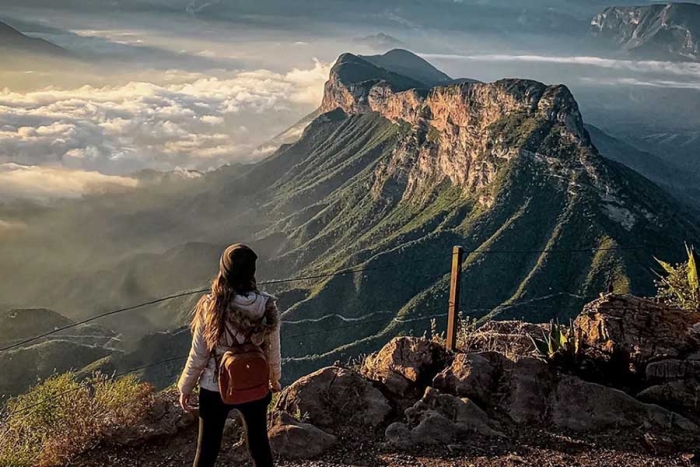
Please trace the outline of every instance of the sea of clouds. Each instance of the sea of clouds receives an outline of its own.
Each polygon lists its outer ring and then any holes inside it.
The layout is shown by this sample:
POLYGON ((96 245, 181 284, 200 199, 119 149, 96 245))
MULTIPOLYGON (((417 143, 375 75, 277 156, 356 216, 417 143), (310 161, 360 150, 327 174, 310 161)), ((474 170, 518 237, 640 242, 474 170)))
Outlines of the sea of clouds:
POLYGON ((328 75, 330 65, 315 61, 310 69, 295 69, 282 73, 265 70, 244 71, 221 77, 193 74, 189 80, 172 83, 135 82, 105 87, 83 86, 72 89, 48 88, 30 92, 15 92, 5 88, 0 93, 0 197, 17 196, 27 197, 74 196, 89 187, 105 182, 126 186, 131 186, 129 174, 148 168, 166 171, 182 168, 206 171, 230 162, 248 162, 262 157, 270 151, 256 149, 275 132, 283 130, 301 116, 317 107, 322 97, 323 85, 328 75))

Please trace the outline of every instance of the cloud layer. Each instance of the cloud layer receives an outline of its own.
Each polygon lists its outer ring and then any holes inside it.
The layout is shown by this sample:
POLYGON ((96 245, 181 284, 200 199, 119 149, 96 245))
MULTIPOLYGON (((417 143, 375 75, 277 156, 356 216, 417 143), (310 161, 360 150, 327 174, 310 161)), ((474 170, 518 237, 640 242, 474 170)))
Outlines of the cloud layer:
MULTIPOLYGON (((74 89, 52 89, 23 93, 0 90, 0 164, 4 164, 3 181, 22 175, 24 184, 28 183, 28 172, 9 165, 40 166, 77 171, 95 171, 109 175, 123 175, 146 168, 171 170, 178 167, 205 170, 230 162, 260 157, 252 151, 270 136, 283 129, 304 113, 316 107, 321 100, 323 84, 328 75, 328 66, 317 61, 311 69, 277 73, 266 70, 242 72, 225 77, 192 76, 185 82, 158 84, 146 82, 133 82, 119 86, 98 87, 86 86, 74 89)), ((39 170, 31 176, 42 174, 48 176, 49 172, 39 170)))
MULTIPOLYGON (((138 183, 136 179, 120 176, 111 176, 93 172, 50 167, 34 166, 24 166, 11 163, 0 164, 0 200, 27 199, 39 202, 44 202, 58 197, 67 198, 77 198, 86 193, 112 191, 130 189, 136 187, 138 183)), ((0 228, 4 230, 19 227, 15 224, 0 220, 0 228)))
POLYGON ((643 73, 661 73, 696 78, 700 77, 700 64, 694 63, 659 61, 642 61, 610 59, 591 56, 556 56, 534 55, 511 55, 495 54, 473 55, 438 54, 421 54, 428 60, 435 59, 454 60, 491 63, 506 62, 546 63, 557 64, 590 66, 607 69, 629 71, 643 73))

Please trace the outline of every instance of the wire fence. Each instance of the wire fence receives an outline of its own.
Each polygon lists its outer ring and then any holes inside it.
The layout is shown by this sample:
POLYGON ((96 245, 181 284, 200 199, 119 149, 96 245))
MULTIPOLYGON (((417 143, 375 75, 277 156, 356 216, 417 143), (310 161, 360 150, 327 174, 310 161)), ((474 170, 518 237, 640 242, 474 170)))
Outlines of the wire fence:
MULTIPOLYGON (((405 325, 448 317, 448 303, 443 305, 422 309, 422 315, 399 315, 405 307, 399 310, 377 310, 364 314, 368 316, 387 314, 395 317, 376 319, 354 318, 352 322, 321 329, 290 334, 283 332, 282 337, 286 342, 295 341, 307 337, 371 325, 379 325, 386 329, 393 325, 405 325)), ((183 297, 205 294, 211 290, 208 286, 180 292, 112 310, 14 342, 1 348, 0 353, 16 349, 57 334, 102 319, 183 297)), ((539 301, 549 300, 558 295, 567 296, 580 302, 598 297, 593 295, 581 295, 575 292, 558 291, 548 295, 519 301, 485 304, 472 304, 468 307, 460 307, 459 311, 467 316, 491 312, 495 310, 503 311, 521 307, 531 307, 555 309, 560 311, 581 309, 581 304, 575 306, 543 305, 539 301)), ((423 263, 434 261, 447 262, 448 256, 440 258, 430 257, 421 257, 378 265, 352 267, 332 272, 263 281, 259 285, 272 285, 308 281, 316 281, 341 276, 404 267, 408 264, 423 263)), ((641 245, 624 247, 597 247, 562 249, 476 249, 465 251, 465 258, 471 254, 575 253, 606 251, 625 251, 649 248, 653 245, 641 245)), ((115 373, 112 377, 119 378, 148 369, 184 361, 188 356, 184 354, 131 368, 115 373)), ((12 412, 12 416, 22 415, 27 416, 50 401, 42 400, 12 412)), ((283 331, 286 323, 300 325, 306 320, 288 321, 282 319, 283 331)), ((53 395, 53 399, 70 395, 71 391, 53 395)), ((435 274, 444 276, 449 274, 449 269, 435 274)), ((0 414, 0 425, 4 422, 0 414)))

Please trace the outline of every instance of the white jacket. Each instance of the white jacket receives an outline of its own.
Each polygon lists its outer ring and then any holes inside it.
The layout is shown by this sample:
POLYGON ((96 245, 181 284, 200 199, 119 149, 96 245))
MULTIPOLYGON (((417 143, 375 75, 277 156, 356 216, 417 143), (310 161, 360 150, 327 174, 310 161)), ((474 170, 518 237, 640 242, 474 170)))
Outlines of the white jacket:
MULTIPOLYGON (((274 297, 263 293, 252 292, 244 296, 237 294, 226 311, 227 315, 225 324, 230 332, 224 332, 215 351, 218 356, 222 356, 232 344, 232 335, 239 343, 243 343, 248 335, 252 336, 250 340, 264 350, 270 366, 270 382, 279 383, 281 376, 280 330, 279 315, 274 297)), ((181 393, 191 394, 198 381, 201 388, 218 392, 218 386, 215 379, 216 367, 215 359, 205 341, 201 323, 196 323, 193 335, 192 344, 186 365, 178 382, 178 387, 181 393)))

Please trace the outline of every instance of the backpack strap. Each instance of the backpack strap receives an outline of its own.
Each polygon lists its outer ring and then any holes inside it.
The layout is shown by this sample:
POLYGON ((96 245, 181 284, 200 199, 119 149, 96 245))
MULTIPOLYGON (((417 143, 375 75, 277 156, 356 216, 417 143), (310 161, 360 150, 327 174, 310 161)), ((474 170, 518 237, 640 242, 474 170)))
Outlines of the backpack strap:
MULTIPOLYGON (((211 350, 210 355, 215 359, 214 383, 218 383, 218 377, 219 369, 221 365, 221 356, 218 355, 216 351, 216 346, 211 350)), ((227 325, 224 322, 224 333, 228 335, 233 345, 236 345, 237 341, 236 337, 227 325)))

